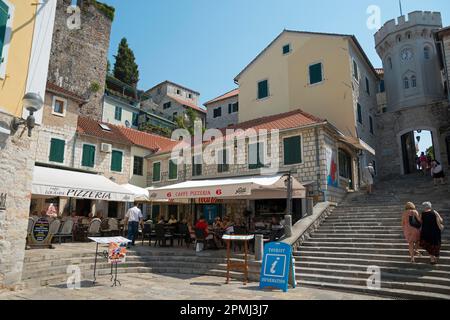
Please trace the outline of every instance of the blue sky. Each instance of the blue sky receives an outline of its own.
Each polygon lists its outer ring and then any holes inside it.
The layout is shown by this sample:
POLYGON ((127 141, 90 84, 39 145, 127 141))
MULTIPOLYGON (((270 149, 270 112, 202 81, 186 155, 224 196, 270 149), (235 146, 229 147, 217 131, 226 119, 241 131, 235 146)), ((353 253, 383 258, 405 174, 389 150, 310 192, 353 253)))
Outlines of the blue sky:
MULTIPOLYGON (((111 36, 110 61, 114 63, 113 56, 122 37, 126 37, 135 53, 140 72, 139 88, 145 90, 164 80, 170 80, 200 92, 202 103, 236 87, 232 79, 285 28, 296 30, 355 34, 375 67, 382 65, 374 49, 373 36, 376 30, 369 30, 366 24, 368 18, 367 9, 370 5, 380 6, 382 23, 399 15, 398 0, 317 0, 313 1, 299 0, 101 0, 117 8, 111 36)), ((450 0, 402 0, 404 14, 415 10, 438 11, 442 13, 444 26, 450 25, 450 0)))

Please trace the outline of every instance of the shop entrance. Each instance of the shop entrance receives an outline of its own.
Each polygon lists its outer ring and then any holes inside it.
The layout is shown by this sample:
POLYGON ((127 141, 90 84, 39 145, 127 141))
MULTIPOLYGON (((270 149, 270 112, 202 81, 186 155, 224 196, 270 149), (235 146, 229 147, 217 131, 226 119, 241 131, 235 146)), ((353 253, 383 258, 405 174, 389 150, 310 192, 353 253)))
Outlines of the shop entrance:
POLYGON ((118 216, 118 203, 116 202, 108 202, 108 217, 113 218, 117 218, 118 216))
POLYGON ((92 206, 91 200, 83 199, 80 199, 76 200, 76 210, 77 216, 88 217, 89 213, 91 212, 92 206))
POLYGON ((436 158, 434 139, 432 132, 427 130, 415 130, 402 135, 401 138, 402 158, 403 162, 403 173, 406 175, 415 173, 422 169, 419 160, 422 154, 428 158, 428 162, 436 158))

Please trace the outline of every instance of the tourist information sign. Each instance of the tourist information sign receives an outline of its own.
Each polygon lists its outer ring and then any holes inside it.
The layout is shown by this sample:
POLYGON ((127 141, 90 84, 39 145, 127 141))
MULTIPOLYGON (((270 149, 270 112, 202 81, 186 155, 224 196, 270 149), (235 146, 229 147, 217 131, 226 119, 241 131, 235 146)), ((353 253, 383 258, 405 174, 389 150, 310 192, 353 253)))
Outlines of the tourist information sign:
POLYGON ((260 279, 260 288, 272 287, 273 288, 278 288, 286 292, 288 291, 289 282, 290 278, 294 289, 295 287, 295 278, 292 251, 292 247, 287 244, 279 242, 274 242, 266 245, 265 244, 263 261, 260 279))

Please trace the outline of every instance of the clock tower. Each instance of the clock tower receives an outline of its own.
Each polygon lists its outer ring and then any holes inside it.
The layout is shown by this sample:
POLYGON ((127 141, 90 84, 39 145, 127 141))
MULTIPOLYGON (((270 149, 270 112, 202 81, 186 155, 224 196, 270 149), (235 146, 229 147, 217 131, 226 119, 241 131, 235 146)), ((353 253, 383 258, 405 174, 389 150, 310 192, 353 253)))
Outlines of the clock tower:
POLYGON ((434 39, 434 31, 442 27, 441 14, 436 12, 423 12, 417 11, 409 14, 407 22, 405 16, 399 17, 397 25, 395 20, 388 21, 375 35, 376 50, 383 62, 385 86, 390 89, 386 91, 387 97, 388 111, 394 111, 409 107, 430 103, 437 100, 441 100, 444 94, 444 90, 438 57, 438 53, 434 39))
POLYGON ((435 32, 442 28, 442 18, 440 12, 416 11, 387 22, 375 35, 375 47, 383 63, 384 81, 385 92, 379 92, 380 112, 377 116, 377 151, 378 177, 382 179, 400 175, 412 174, 417 172, 416 160, 419 152, 415 143, 418 135, 425 134, 431 138, 433 157, 446 167, 448 157, 442 133, 445 128, 449 126, 449 108, 444 89, 444 84, 440 66, 439 53, 435 40, 435 32))

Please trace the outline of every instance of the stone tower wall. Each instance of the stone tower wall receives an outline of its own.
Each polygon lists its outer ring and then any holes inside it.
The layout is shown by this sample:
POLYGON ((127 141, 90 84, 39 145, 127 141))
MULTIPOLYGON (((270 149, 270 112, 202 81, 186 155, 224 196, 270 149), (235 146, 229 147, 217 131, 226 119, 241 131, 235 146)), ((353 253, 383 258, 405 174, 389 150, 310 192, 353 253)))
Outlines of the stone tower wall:
POLYGON ((107 58, 109 47, 112 21, 102 11, 98 9, 88 1, 79 1, 78 3, 81 9, 81 28, 71 30, 68 26, 67 22, 73 13, 66 13, 71 4, 71 0, 58 0, 55 22, 50 61, 48 80, 83 97, 88 101, 81 109, 81 114, 91 117, 97 120, 101 120, 102 108, 102 99, 104 92, 105 82, 107 71, 107 58), (98 91, 91 91, 92 84, 98 84, 100 88, 98 91))

